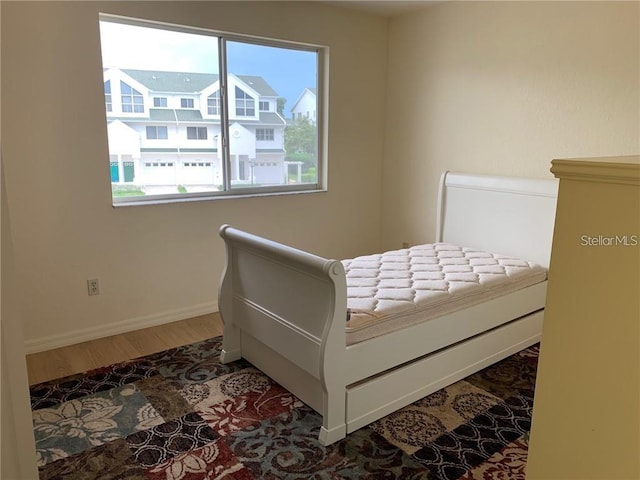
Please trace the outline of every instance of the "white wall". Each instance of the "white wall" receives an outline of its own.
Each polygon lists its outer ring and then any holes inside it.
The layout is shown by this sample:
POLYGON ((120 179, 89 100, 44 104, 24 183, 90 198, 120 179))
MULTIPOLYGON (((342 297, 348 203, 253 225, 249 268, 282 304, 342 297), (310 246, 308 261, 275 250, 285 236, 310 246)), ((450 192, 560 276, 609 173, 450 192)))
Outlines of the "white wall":
MULTIPOLYGON (((1 152, 2 140, 2 130, 0 121, 0 269, 0 479, 9 480, 34 479, 38 477, 34 437, 33 433, 24 345, 23 329, 21 320, 13 252, 13 239, 9 220, 4 171, 1 152)), ((3 71, 0 64, 0 76, 3 71)))
POLYGON ((56 2, 2 2, 3 149, 18 278, 24 294, 21 303, 26 339, 31 350, 168 319, 216 308, 217 286, 225 258, 217 227, 227 222, 322 255, 340 258, 432 239, 435 227, 435 198, 438 175, 445 169, 547 178, 552 158, 634 154, 640 151, 638 2, 444 2, 389 20, 309 2, 56 2), (111 206, 97 16, 101 12, 327 45, 330 49, 329 193, 215 201, 115 209, 111 206), (103 294, 88 298, 85 280, 99 276, 103 294))
POLYGON ((308 3, 186 2, 2 2, 2 86, 3 90, 2 131, 6 181, 15 246, 16 269, 23 296, 21 303, 25 337, 30 350, 47 348, 152 322, 171 320, 216 308, 218 283, 224 262, 223 244, 216 229, 226 222, 324 256, 345 257, 377 250, 380 242, 381 171, 384 118, 384 105, 377 100, 385 89, 387 22, 383 19, 334 7, 308 3), (98 25, 98 11, 167 22, 325 45, 330 47, 329 191, 324 193, 119 208, 111 207, 107 144, 98 25), (99 277, 102 295, 88 298, 85 279, 99 277))
POLYGON ((8 219, 4 171, 2 167, 0 187, 0 205, 2 213, 1 230, 1 239, 0 298, 1 302, 0 315, 0 376, 1 404, 0 465, 0 479, 9 480, 37 479, 38 474, 36 464, 36 455, 31 413, 20 309, 17 300, 17 287, 13 261, 11 228, 8 219))
POLYGON ((386 140, 383 173, 383 248, 398 248, 403 241, 415 243, 433 240, 435 232, 435 207, 438 176, 445 170, 551 178, 550 163, 553 158, 591 157, 635 154, 639 153, 640 71, 639 2, 526 2, 445 2, 428 7, 421 12, 392 19, 389 30, 389 51, 386 140))

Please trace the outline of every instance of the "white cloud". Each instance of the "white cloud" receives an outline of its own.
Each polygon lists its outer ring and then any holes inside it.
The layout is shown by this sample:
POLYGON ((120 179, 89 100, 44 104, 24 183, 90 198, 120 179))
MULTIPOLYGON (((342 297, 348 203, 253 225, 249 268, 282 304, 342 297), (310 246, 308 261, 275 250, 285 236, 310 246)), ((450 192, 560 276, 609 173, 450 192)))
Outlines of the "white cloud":
POLYGON ((217 55, 217 37, 211 36, 187 33, 101 21, 100 26, 103 64, 104 68, 113 67, 139 69, 171 71, 182 71, 208 73, 217 73, 218 60, 217 55))

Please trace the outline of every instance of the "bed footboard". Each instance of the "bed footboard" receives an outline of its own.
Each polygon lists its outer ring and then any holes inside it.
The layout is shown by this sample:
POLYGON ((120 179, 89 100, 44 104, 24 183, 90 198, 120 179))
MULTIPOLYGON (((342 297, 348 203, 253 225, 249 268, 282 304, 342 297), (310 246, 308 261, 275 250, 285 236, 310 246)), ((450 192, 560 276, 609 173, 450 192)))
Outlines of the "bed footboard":
POLYGON ((345 320, 347 308, 347 293, 344 269, 340 261, 322 258, 224 225, 219 231, 226 244, 227 259, 219 291, 219 305, 224 331, 221 359, 223 363, 245 358, 324 416, 319 440, 326 445, 346 435, 344 391, 345 387, 344 363, 345 351, 345 320))

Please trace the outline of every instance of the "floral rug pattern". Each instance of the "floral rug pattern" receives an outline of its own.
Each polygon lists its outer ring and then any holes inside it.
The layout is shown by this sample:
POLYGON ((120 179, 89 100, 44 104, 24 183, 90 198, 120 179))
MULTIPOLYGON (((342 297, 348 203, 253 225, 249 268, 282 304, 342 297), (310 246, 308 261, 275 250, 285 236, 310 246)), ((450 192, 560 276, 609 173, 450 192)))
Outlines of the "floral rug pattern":
POLYGON ((243 360, 226 365, 219 362, 221 338, 216 338, 30 387, 40 479, 102 480, 325 479, 422 479, 437 480, 524 479, 539 346, 533 346, 383 418, 326 448, 317 443, 321 417, 289 392, 243 360))

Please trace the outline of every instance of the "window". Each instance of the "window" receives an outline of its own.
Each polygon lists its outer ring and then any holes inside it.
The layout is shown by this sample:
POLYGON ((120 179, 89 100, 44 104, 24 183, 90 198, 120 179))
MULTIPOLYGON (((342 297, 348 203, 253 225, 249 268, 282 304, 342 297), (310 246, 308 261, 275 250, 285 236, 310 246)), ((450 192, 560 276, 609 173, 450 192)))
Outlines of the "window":
POLYGON ((174 166, 172 162, 145 162, 145 167, 151 168, 158 167, 172 167, 174 166))
POLYGON ((328 57, 325 47, 213 31, 181 25, 161 24, 142 20, 100 15, 102 64, 106 66, 103 76, 113 200, 114 205, 172 201, 184 198, 204 198, 321 190, 324 167, 322 145, 326 144, 322 127, 323 109, 318 107, 319 121, 315 123, 293 120, 291 108, 307 87, 319 92, 316 103, 322 105, 324 63, 328 57))
POLYGON ((181 108, 188 109, 193 109, 194 107, 194 99, 190 98, 181 98, 181 108))
POLYGON ((108 112, 112 112, 112 106, 111 87, 111 83, 109 80, 104 83, 105 98, 106 110, 108 112))
POLYGON ((187 138, 191 140, 206 140, 207 138, 207 128, 205 127, 187 127, 187 138))
POLYGON ((146 139, 168 139, 168 131, 166 126, 146 126, 146 139))
POLYGON ((213 163, 209 162, 184 162, 184 166, 187 167, 211 167, 213 163))
POLYGON ((122 81, 120 82, 121 96, 122 108, 122 112, 129 113, 144 113, 144 99, 141 93, 129 85, 122 81))
POLYGON ((208 97, 207 101, 208 115, 220 115, 220 93, 218 89, 216 92, 208 97))
POLYGON ((167 106, 167 98, 165 97, 154 97, 154 107, 159 108, 166 108, 167 106))
POLYGON ((236 85, 235 89, 236 101, 236 116, 255 116, 255 100, 248 94, 238 87, 236 85))
POLYGON ((273 141, 274 139, 274 129, 269 129, 260 128, 256 129, 256 140, 267 141, 273 141))

